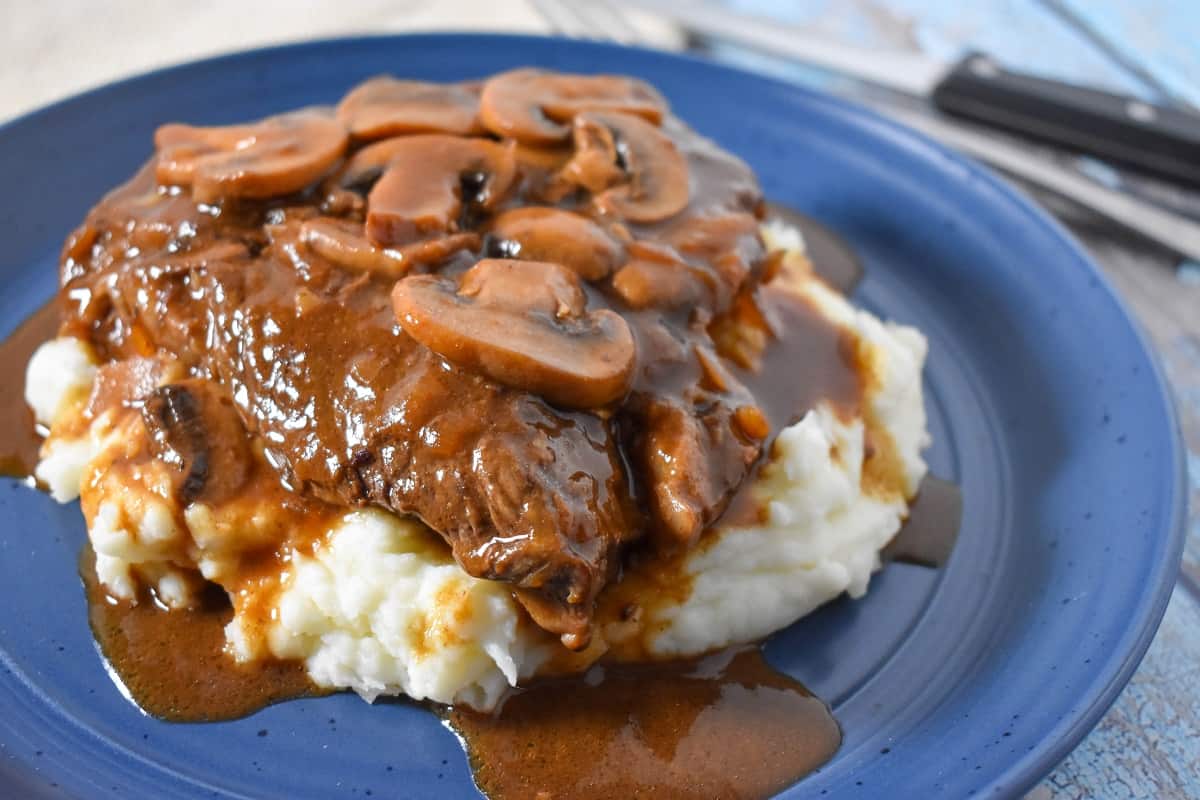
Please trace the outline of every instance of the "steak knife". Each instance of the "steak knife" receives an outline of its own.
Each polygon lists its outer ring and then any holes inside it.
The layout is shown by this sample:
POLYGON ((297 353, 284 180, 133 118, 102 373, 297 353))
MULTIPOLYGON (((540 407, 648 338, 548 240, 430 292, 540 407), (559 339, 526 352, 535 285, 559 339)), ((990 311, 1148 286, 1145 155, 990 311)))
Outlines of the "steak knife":
POLYGON ((1110 188, 1030 154, 1018 146, 955 120, 966 120, 1015 133, 1132 168, 1178 184, 1200 188, 1200 114, 1188 108, 1158 105, 1130 97, 1009 71, 984 54, 973 53, 950 65, 921 53, 869 49, 829 40, 785 23, 755 18, 708 2, 674 2, 670 0, 624 0, 625 5, 639 8, 669 20, 686 32, 829 70, 933 105, 942 115, 888 104, 883 113, 1009 173, 1071 199, 1193 260, 1200 260, 1200 224, 1110 188))

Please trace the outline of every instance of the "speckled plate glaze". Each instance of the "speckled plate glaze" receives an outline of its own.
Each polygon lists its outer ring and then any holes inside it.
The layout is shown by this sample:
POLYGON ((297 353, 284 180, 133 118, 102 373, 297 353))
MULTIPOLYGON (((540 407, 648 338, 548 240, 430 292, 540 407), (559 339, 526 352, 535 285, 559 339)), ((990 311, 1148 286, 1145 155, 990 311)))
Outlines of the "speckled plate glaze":
MULTIPOLYGON (((381 72, 435 80, 462 79, 528 63, 572 71, 618 71, 642 76, 660 87, 681 117, 751 163, 770 197, 810 213, 844 234, 863 254, 867 272, 854 300, 884 316, 920 326, 931 342, 926 381, 934 473, 960 481, 966 502, 962 534, 949 565, 940 572, 895 564, 878 574, 866 599, 834 603, 770 640, 768 657, 832 704, 846 736, 834 760, 784 797, 1017 797, 1054 766, 1096 723, 1131 675, 1158 626, 1179 561, 1183 527, 1182 457, 1173 410, 1154 356, 1107 282, 1060 227, 992 176, 924 139, 835 99, 697 60, 607 45, 536 38, 424 35, 320 42, 233 55, 135 78, 65 101, 0 128, 0 335, 53 295, 59 244, 92 203, 149 155, 155 125, 170 120, 225 124, 309 104, 332 103, 355 82, 381 72)), ((86 536, 77 506, 64 507, 14 482, 0 482, 0 794, 9 797, 433 798, 471 794, 471 776, 457 741, 430 713, 403 701, 368 706, 352 695, 289 702, 229 724, 167 724, 141 715, 110 682, 90 636, 75 561, 86 536)))

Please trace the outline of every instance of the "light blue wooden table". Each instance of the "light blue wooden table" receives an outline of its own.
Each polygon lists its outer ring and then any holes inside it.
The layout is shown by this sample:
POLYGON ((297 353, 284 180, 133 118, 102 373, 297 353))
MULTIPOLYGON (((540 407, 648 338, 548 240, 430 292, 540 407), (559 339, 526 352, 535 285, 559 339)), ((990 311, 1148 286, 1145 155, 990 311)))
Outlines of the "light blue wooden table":
MULTIPOLYGON (((1157 346, 1176 396, 1188 449, 1191 508, 1187 548, 1175 591, 1159 632, 1135 677, 1099 726, 1027 800, 1158 800, 1162 798, 1200 798, 1200 265, 1184 263, 1135 242, 1093 218, 1058 204, 1052 209, 1079 235, 1128 301, 1157 346)), ((803 3, 762 0, 730 0, 742 10, 781 19, 829 37, 865 45, 916 50, 952 59, 971 48, 988 51, 1005 63, 1027 71, 1121 91, 1159 102, 1178 102, 1200 106, 1200 0, 975 0, 969 3, 944 0, 814 0, 803 3)), ((810 71, 796 71, 792 77, 845 93, 844 83, 810 71)))

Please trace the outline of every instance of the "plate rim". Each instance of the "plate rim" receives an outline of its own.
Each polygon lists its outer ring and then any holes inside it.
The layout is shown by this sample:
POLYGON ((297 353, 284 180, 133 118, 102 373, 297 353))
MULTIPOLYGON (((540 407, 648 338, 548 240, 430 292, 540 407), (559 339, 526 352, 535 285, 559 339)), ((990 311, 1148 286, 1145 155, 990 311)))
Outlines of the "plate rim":
MULTIPOLYGON (((139 82, 254 57, 270 59, 327 48, 350 49, 387 42, 461 43, 467 42, 552 43, 639 54, 694 69, 716 70, 787 93, 797 94, 835 114, 910 147, 915 146, 962 169, 1035 225, 1042 227, 1073 257, 1070 269, 1080 269, 1097 284, 1127 324, 1152 381, 1168 433, 1168 470, 1174 477, 1169 488, 1170 511, 1154 540, 1163 544, 1163 555, 1149 572, 1153 592, 1141 593, 1129 619, 1129 631, 1137 630, 1123 655, 1105 660, 1077 696, 1081 703, 1073 715, 1065 716, 1043 732, 1042 745, 1016 759, 980 789, 980 794, 1001 793, 1017 796, 1036 785, 1082 742, 1101 720, 1132 678, 1155 636, 1172 595, 1185 544, 1188 501, 1182 431, 1174 394, 1160 358, 1140 320, 1081 243, 1058 221, 1011 182, 984 165, 860 103, 803 85, 696 55, 602 41, 580 41, 559 36, 501 32, 434 30, 417 32, 365 34, 307 39, 223 52, 183 62, 148 69, 71 94, 0 123, 0 151, 13 128, 43 124, 43 119, 71 106, 111 92, 127 90, 139 82)), ((788 796, 795 787, 790 787, 780 796, 788 796)))

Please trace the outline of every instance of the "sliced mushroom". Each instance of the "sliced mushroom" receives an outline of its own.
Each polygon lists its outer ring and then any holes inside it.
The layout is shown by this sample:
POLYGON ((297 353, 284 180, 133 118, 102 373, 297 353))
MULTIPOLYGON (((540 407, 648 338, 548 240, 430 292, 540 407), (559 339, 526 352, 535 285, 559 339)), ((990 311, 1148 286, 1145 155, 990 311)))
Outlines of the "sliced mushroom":
POLYGON ((617 147, 617 142, 612 129, 600 122, 587 117, 576 118, 573 128, 574 156, 562 167, 557 177, 564 183, 578 186, 593 194, 598 194, 624 179, 623 158, 617 147))
POLYGON ((663 240, 680 253, 710 264, 725 287, 729 296, 741 287, 754 265, 766 266, 767 254, 759 234, 759 222, 752 214, 744 212, 732 212, 715 216, 697 216, 689 214, 670 224, 669 229, 662 232, 663 240))
POLYGON ((630 259, 613 277, 613 289, 630 308, 637 309, 655 308, 666 309, 681 308, 710 303, 714 290, 712 277, 701 269, 691 266, 669 247, 649 242, 634 241, 625 246, 630 259))
POLYGON ((159 183, 190 186, 196 202, 211 203, 230 198, 264 198, 293 193, 315 182, 332 169, 344 152, 348 138, 342 125, 326 113, 315 111, 301 111, 269 118, 255 124, 218 127, 197 127, 179 124, 164 125, 154 134, 158 155, 156 176, 159 183))
POLYGON ((605 75, 589 76, 555 73, 526 67, 497 75, 485 82, 480 100, 480 117, 484 125, 494 133, 527 143, 542 145, 564 141, 570 134, 569 122, 579 112, 594 110, 620 111, 641 117, 655 124, 659 124, 667 107, 665 100, 654 88, 642 81, 630 77, 605 75))
POLYGON ((613 278, 613 288, 629 308, 637 310, 652 308, 667 309, 681 308, 697 304, 702 297, 701 288, 689 273, 687 266, 682 264, 671 264, 635 259, 623 266, 613 278))
POLYGON ((516 156, 518 163, 524 170, 529 171, 557 172, 572 158, 573 150, 570 144, 563 144, 543 147, 516 143, 516 156))
POLYGON ((331 182, 338 188, 347 188, 365 193, 380 176, 397 150, 402 149, 407 137, 394 137, 370 144, 354 153, 333 177, 331 182))
POLYGON ((369 140, 414 133, 442 133, 458 135, 481 133, 482 129, 477 117, 479 102, 478 94, 460 85, 401 80, 388 76, 379 76, 362 83, 346 95, 337 108, 337 117, 355 139, 369 140))
POLYGON ((606 277, 622 259, 622 246, 599 225, 584 216, 565 210, 546 207, 527 207, 507 211, 497 216, 490 231, 507 245, 506 250, 514 256, 528 260, 553 262, 571 269, 583 279, 593 281, 606 277))
POLYGON ((477 248, 480 243, 480 235, 473 233, 459 233, 419 242, 400 248, 380 248, 363 236, 361 225, 341 220, 321 218, 303 222, 298 238, 317 254, 345 268, 393 278, 397 278, 405 274, 416 264, 438 264, 459 250, 477 248))
POLYGON ((366 227, 368 238, 381 245, 405 245, 434 235, 456 232, 464 206, 487 210, 499 202, 511 188, 517 174, 513 146, 486 140, 437 135, 417 135, 385 141, 374 147, 387 146, 386 170, 369 194, 366 227))
POLYGON ((558 205, 571 195, 579 193, 578 186, 561 178, 559 174, 563 167, 570 162, 574 154, 574 149, 570 143, 544 147, 533 145, 525 145, 518 142, 516 146, 516 157, 521 176, 523 196, 528 203, 535 204, 558 205))
POLYGON ((588 312, 578 275, 561 265, 546 262, 484 259, 463 275, 458 285, 446 278, 430 275, 408 276, 393 288, 392 301, 399 324, 409 335, 453 363, 507 385, 542 396, 548 401, 568 408, 598 408, 620 399, 628 390, 636 363, 636 345, 625 319, 608 309, 588 312))
POLYGON ((560 172, 561 179, 575 182, 594 193, 594 202, 599 211, 637 223, 657 222, 673 216, 686 208, 690 198, 689 168, 685 158, 668 135, 639 117, 617 112, 586 112, 575 116, 574 137, 577 155, 560 172))
POLYGON ((215 391, 211 384, 202 380, 189 380, 158 387, 146 397, 142 406, 142 417, 157 455, 166 463, 177 470, 176 492, 184 506, 200 498, 213 502, 229 497, 243 485, 248 475, 249 461, 246 431, 227 397, 215 391))

